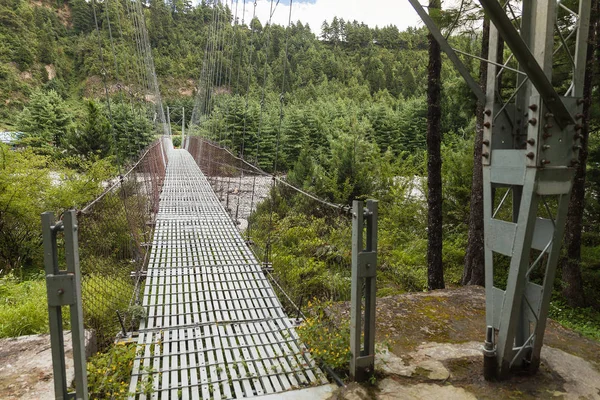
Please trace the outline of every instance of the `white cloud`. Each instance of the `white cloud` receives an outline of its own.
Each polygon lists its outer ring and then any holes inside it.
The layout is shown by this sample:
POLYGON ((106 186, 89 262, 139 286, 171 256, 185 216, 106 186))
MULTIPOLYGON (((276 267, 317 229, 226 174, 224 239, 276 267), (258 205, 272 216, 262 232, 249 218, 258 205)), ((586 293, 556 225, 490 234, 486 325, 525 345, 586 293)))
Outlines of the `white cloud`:
MULTIPOLYGON (((300 21, 309 24, 312 31, 318 35, 322 24, 326 20, 330 22, 334 16, 349 21, 357 20, 359 22, 363 22, 373 28, 377 26, 382 27, 392 24, 403 30, 410 26, 421 26, 422 23, 413 8, 407 0, 316 0, 313 4, 294 0, 292 11, 292 22, 300 21)), ((272 22, 280 25, 287 26, 289 14, 289 6, 280 2, 273 13, 272 22)), ((272 1, 268 0, 256 0, 256 14, 263 24, 268 22, 272 1)), ((252 0, 247 0, 244 18, 247 25, 252 18, 254 10, 254 4, 252 0)), ((243 1, 238 0, 238 15, 241 21, 243 1)), ((274 0, 273 4, 278 2, 274 0)))

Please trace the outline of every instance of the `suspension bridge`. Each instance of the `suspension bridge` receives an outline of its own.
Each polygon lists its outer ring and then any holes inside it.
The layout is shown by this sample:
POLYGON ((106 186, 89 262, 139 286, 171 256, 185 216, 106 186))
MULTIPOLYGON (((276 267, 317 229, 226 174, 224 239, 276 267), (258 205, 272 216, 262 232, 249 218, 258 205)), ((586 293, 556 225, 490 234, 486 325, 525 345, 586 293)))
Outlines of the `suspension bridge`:
POLYGON ((203 399, 240 398, 276 393, 302 387, 325 384, 327 380, 296 334, 292 321, 288 318, 262 269, 262 265, 254 256, 192 157, 186 150, 169 150, 169 161, 158 211, 143 296, 143 305, 149 313, 140 326, 138 344, 140 349, 133 368, 130 392, 142 395, 149 382, 154 396, 163 398, 203 399))
MULTIPOLYGON (((120 188, 125 223, 133 226, 137 220, 152 220, 153 232, 145 231, 149 252, 138 251, 136 275, 142 289, 137 298, 145 312, 137 331, 137 348, 129 388, 129 398, 229 399, 261 396, 329 383, 322 370, 299 338, 263 268, 211 186, 199 165, 208 161, 197 160, 185 149, 174 149, 169 137, 171 132, 164 111, 140 2, 134 1, 129 11, 133 22, 140 83, 153 96, 154 122, 163 139, 149 151, 150 157, 127 177, 137 189, 140 179, 150 181, 131 197, 121 179, 120 188), (140 209, 133 211, 128 198, 135 198, 140 209)), ((511 368, 531 365, 537 369, 566 211, 580 127, 574 123, 580 110, 590 0, 580 0, 577 16, 576 55, 569 54, 573 64, 573 82, 565 96, 558 96, 551 83, 552 26, 558 6, 554 0, 544 0, 523 8, 521 31, 515 29, 505 10, 494 0, 481 0, 492 21, 487 92, 480 88, 417 1, 410 0, 486 109, 482 147, 486 228, 487 328, 485 358, 490 377, 500 373, 505 376, 511 368), (506 102, 497 91, 498 78, 513 56, 519 63, 518 87, 506 102), (512 258, 506 290, 493 287, 493 254, 498 253, 512 258), (494 204, 497 189, 507 189, 497 208, 501 208, 510 192, 513 198, 513 215, 510 221, 495 220, 494 204), (498 63, 496 51, 501 35, 514 54, 498 63), (528 275, 537 267, 543 277, 541 284, 533 282, 528 275), (553 215, 545 200, 557 196, 557 210, 553 215), (549 218, 537 218, 538 204, 544 204, 549 218), (530 266, 528 255, 532 249, 541 251, 537 260, 530 266), (543 14, 545 22, 535 18, 543 14)), ((225 38, 222 2, 216 0, 191 122, 198 127, 211 117, 214 90, 220 86, 240 87, 239 81, 232 86, 232 72, 224 70, 223 44, 234 37, 225 38)), ((364 318, 373 328, 365 337, 374 340, 375 282, 370 288, 372 314, 364 318)), ((362 278, 374 278, 375 274, 366 261, 362 265, 358 255, 353 262, 362 278)), ((288 54, 286 37, 279 121, 281 127, 288 54)), ((355 350, 353 356, 373 367, 373 342, 364 354, 355 350)), ((244 166, 257 171, 261 125, 258 126, 255 161, 244 166)), ((140 229, 132 229, 131 235, 141 248, 140 229)), ((259 119, 262 124, 265 95, 263 86, 259 119)), ((276 181, 279 146, 277 142, 273 176, 276 181)), ((108 84, 103 74, 107 103, 110 107, 108 84)), ((222 131, 208 131, 210 137, 221 137, 222 131)), ((66 390, 64 381, 57 384, 57 393, 66 390)), ((78 391, 86 382, 79 372, 78 391)), ((352 337, 360 342, 361 333, 354 329, 352 337)), ((357 294, 362 292, 357 280, 352 283, 357 294)), ((209 168, 223 160, 208 160, 209 168)), ((216 169, 231 170, 231 164, 216 169)), ((237 27, 237 0, 234 20, 237 27)), ((233 51, 228 64, 234 64, 233 51)), ((119 68, 115 57, 117 80, 119 68)), ((253 30, 252 42, 258 38, 253 30)), ((109 12, 105 13, 110 28, 109 12)))

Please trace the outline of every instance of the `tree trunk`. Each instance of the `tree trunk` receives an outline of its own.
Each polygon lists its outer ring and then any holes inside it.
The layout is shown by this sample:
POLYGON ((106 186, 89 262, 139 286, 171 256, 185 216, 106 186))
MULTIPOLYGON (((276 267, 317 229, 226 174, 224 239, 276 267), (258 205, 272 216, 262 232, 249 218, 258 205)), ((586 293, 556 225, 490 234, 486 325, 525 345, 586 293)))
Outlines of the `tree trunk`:
MULTIPOLYGON (((441 168, 442 164, 441 155, 441 65, 441 57, 440 46, 430 33, 428 36, 429 44, 428 87, 427 93, 428 109, 427 143, 428 159, 428 245, 427 251, 428 273, 428 290, 444 288, 444 282, 442 256, 442 189, 441 168)), ((429 12, 442 9, 440 0, 429 0, 429 12)))
MULTIPOLYGON (((479 101, 477 104, 476 117, 476 128, 473 157, 474 163, 470 204, 468 243, 465 257, 462 281, 462 285, 477 285, 484 286, 485 282, 484 239, 483 200, 482 146, 483 134, 484 110, 485 104, 479 101)), ((487 56, 489 48, 489 35, 490 23, 488 18, 485 17, 483 26, 481 52, 481 57, 485 59, 487 56)), ((481 87, 485 92, 487 76, 487 63, 482 60, 479 67, 479 82, 481 87)))
POLYGON ((593 0, 590 18, 591 24, 588 38, 586 70, 583 93, 584 102, 583 107, 583 127, 580 132, 582 137, 580 140, 581 148, 579 152, 579 163, 576 170, 569 205, 565 230, 564 243, 566 254, 561 260, 560 264, 562 270, 563 292, 568 304, 574 307, 583 307, 586 303, 583 288, 583 283, 580 265, 581 261, 581 246, 582 224, 585 201, 586 168, 588 153, 589 122, 592 91, 592 72, 594 68, 594 44, 598 39, 595 33, 598 26, 599 4, 598 0, 593 0))

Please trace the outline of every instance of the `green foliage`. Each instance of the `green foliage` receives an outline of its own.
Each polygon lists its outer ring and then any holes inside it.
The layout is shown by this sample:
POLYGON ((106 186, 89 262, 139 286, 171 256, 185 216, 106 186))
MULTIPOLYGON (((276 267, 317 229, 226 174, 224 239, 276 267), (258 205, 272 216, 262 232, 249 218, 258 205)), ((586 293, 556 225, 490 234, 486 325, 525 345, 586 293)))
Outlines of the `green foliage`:
MULTIPOLYGON (((10 274, 0 277, 0 338, 21 336, 35 334, 48 333, 49 329, 48 324, 48 312, 46 292, 46 284, 43 278, 39 278, 21 281, 10 274)), ((69 312, 67 306, 63 310, 63 321, 65 329, 69 329, 69 312)))
POLYGON ((31 138, 36 140, 36 142, 29 142, 30 145, 60 147, 72 128, 73 124, 71 115, 64 100, 53 90, 46 92, 39 90, 35 90, 32 94, 28 104, 19 117, 18 122, 18 128, 24 132, 23 139, 31 138))
MULTIPOLYGON (((94 355, 87 361, 87 370, 88 390, 90 398, 99 399, 105 399, 126 398, 129 394, 128 390, 134 361, 136 354, 136 344, 118 344, 111 347, 108 351, 94 355)), ((140 378, 136 392, 148 395, 153 392, 152 382, 150 375, 144 375, 140 378)), ((148 372, 153 370, 142 366, 141 371, 148 372)))
POLYGON ((88 174, 81 174, 60 166, 54 166, 50 169, 49 157, 35 154, 30 148, 20 151, 13 151, 4 145, 0 145, 0 262, 4 273, 15 271, 20 275, 24 268, 42 269, 42 250, 40 246, 40 213, 47 211, 53 211, 58 214, 67 209, 82 206, 99 194, 102 190, 101 184, 113 170, 106 160, 85 164, 88 174))
POLYGON ((337 372, 347 376, 351 355, 349 340, 350 336, 349 320, 339 320, 338 316, 332 319, 331 313, 336 311, 333 308, 333 303, 329 301, 325 302, 314 299, 308 302, 309 315, 304 321, 301 326, 297 328, 297 332, 313 357, 319 359, 337 372))
POLYGON ((181 146, 182 140, 181 136, 177 135, 179 136, 173 136, 172 138, 172 142, 174 147, 179 148, 181 146))
POLYGON ((568 306, 567 304, 560 300, 555 300, 550 303, 549 316, 554 319, 562 325, 579 333, 589 338, 600 341, 600 312, 592 307, 586 308, 573 308, 568 306))
POLYGON ((86 102, 86 114, 82 121, 72 134, 68 139, 70 147, 78 154, 87 159, 96 157, 103 158, 109 156, 112 152, 113 139, 111 136, 111 127, 100 105, 91 99, 86 102))
POLYGON ((142 150, 148 146, 154 139, 154 132, 148 115, 149 110, 139 109, 138 110, 132 109, 130 105, 123 103, 112 104, 112 114, 114 125, 114 130, 113 132, 117 146, 117 155, 122 163, 131 160, 137 160, 142 150))

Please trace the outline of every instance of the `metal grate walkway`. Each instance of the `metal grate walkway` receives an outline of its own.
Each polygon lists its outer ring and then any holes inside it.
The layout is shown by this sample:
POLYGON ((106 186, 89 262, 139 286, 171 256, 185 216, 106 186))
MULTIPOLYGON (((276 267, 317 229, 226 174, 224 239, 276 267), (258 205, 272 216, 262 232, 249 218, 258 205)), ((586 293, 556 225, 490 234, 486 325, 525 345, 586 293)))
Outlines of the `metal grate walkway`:
POLYGON ((327 384, 326 379, 302 344, 258 263, 191 156, 184 150, 171 150, 159 209, 143 295, 147 318, 141 325, 138 341, 138 353, 134 363, 129 398, 178 399, 211 399, 242 398, 281 392, 305 386, 327 384))

